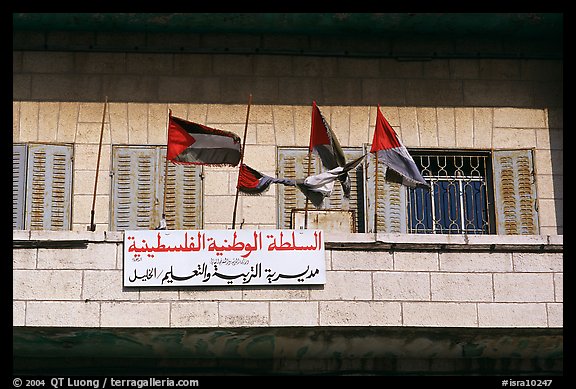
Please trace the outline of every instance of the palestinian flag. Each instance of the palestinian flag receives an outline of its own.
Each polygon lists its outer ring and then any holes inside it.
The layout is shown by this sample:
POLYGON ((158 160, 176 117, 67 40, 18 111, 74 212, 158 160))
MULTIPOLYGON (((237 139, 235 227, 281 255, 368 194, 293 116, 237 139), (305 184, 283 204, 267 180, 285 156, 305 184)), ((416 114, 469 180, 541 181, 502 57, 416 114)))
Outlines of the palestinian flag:
MULTIPOLYGON (((318 154, 323 166, 330 170, 340 167, 344 167, 346 164, 344 153, 335 135, 321 113, 315 101, 313 102, 310 141, 309 150, 318 154)), ((342 186, 345 197, 350 198, 351 182, 347 173, 338 176, 342 186)))
POLYGON ((248 166, 245 164, 241 164, 239 171, 237 187, 239 191, 247 194, 256 195, 260 194, 266 191, 272 183, 282 184, 289 186, 295 186, 296 184, 294 180, 280 178, 276 178, 265 175, 248 166))
POLYGON ((211 128, 204 125, 188 121, 172 116, 170 111, 169 120, 167 150, 167 159, 175 163, 188 164, 225 165, 236 166, 239 162, 241 158, 241 140, 239 136, 234 133, 211 128))
POLYGON ((386 179, 390 181, 399 183, 409 187, 424 187, 429 188, 429 185, 422 176, 413 159, 406 148, 400 141, 395 132, 383 115, 378 105, 376 125, 370 152, 375 153, 379 161, 387 166, 386 173, 386 179))
POLYGON ((345 175, 347 176, 349 171, 356 168, 363 160, 365 158, 366 154, 362 156, 342 167, 339 166, 328 171, 301 179, 296 180, 296 185, 300 190, 312 203, 315 207, 320 208, 323 206, 323 202, 325 198, 330 196, 333 190, 335 180, 345 175))

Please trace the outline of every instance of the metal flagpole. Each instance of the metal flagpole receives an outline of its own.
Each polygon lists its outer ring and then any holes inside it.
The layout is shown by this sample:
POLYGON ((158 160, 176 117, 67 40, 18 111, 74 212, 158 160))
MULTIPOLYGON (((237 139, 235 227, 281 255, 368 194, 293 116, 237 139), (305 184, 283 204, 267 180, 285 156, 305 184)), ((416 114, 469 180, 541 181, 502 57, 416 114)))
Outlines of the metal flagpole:
POLYGON ((235 198, 232 223, 232 229, 235 229, 236 219, 237 207, 239 195, 238 182, 240 175, 240 170, 242 166, 245 152, 245 148, 249 115, 252 99, 252 94, 250 94, 248 104, 246 118, 244 133, 243 138, 243 142, 241 152, 241 156, 239 164, 238 175, 235 198))
MULTIPOLYGON (((307 196, 306 195, 305 209, 304 228, 305 229, 309 228, 308 227, 308 216, 309 200, 307 196)), ((307 173, 307 177, 310 177, 311 173, 311 162, 312 154, 309 146, 308 155, 308 162, 307 173)))
POLYGON ((93 199, 91 213, 91 220, 89 230, 91 231, 95 231, 96 227, 94 219, 95 219, 95 206, 97 189, 99 169, 101 155, 101 151, 103 139, 103 135, 105 119, 107 104, 107 96, 105 96, 105 101, 104 105, 100 136, 98 153, 96 169, 95 180, 93 195, 93 199))
MULTIPOLYGON (((163 197, 162 214, 158 229, 168 229, 166 218, 166 203, 167 191, 168 169, 168 165, 170 162, 167 157, 168 149, 168 139, 167 140, 167 144, 165 162, 164 178, 163 193, 163 197)), ((169 109, 168 121, 166 125, 167 131, 170 124, 171 109, 169 109)), ((168 137, 168 133, 167 136, 168 137)))

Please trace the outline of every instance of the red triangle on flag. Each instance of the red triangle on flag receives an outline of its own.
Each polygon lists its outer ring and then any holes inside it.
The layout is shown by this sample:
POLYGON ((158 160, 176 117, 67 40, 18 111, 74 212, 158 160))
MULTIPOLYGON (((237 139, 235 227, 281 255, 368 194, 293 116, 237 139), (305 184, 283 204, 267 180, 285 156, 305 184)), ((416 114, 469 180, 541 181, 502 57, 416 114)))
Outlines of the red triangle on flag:
POLYGON ((380 150, 384 150, 399 147, 401 147, 401 145, 396 134, 394 130, 385 118, 380 110, 380 106, 378 104, 377 112, 377 116, 375 129, 371 148, 370 152, 372 153, 380 150))
POLYGON ((193 137, 173 120, 170 116, 169 123, 168 131, 167 154, 167 159, 173 160, 187 148, 196 142, 195 138, 193 137))

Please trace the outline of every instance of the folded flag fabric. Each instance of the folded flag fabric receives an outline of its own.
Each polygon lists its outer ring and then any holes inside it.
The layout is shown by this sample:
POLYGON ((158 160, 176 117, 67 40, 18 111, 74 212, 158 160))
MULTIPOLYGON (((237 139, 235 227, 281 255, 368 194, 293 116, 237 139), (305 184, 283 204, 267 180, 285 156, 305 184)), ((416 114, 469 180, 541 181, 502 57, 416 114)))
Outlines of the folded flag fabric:
POLYGON ((247 194, 257 195, 266 191, 272 183, 281 184, 289 186, 295 186, 296 184, 295 180, 280 178, 275 178, 261 173, 250 167, 245 164, 241 164, 239 174, 237 186, 238 190, 247 194))
POLYGON ((386 180, 399 183, 409 187, 422 187, 429 188, 429 185, 422 176, 413 159, 406 148, 401 142, 392 128, 380 110, 380 106, 378 106, 376 124, 370 153, 375 153, 379 161, 387 167, 386 172, 386 180))
POLYGON ((323 206, 323 202, 326 197, 330 196, 333 190, 335 180, 338 179, 344 175, 348 175, 349 171, 356 168, 366 156, 366 154, 341 167, 339 166, 328 171, 302 179, 296 180, 296 185, 301 191, 312 203, 315 207, 320 208, 323 206))
MULTIPOLYGON (((344 153, 335 135, 320 111, 315 101, 313 102, 310 141, 309 150, 318 154, 324 167, 331 170, 337 167, 344 167, 346 164, 344 153)), ((350 179, 347 173, 343 173, 337 177, 342 185, 345 197, 350 198, 351 184, 350 179)))
POLYGON ((170 111, 169 120, 167 150, 167 159, 175 163, 188 164, 225 165, 236 166, 239 162, 241 158, 241 140, 239 136, 231 132, 216 129, 200 124, 188 121, 172 116, 170 111))

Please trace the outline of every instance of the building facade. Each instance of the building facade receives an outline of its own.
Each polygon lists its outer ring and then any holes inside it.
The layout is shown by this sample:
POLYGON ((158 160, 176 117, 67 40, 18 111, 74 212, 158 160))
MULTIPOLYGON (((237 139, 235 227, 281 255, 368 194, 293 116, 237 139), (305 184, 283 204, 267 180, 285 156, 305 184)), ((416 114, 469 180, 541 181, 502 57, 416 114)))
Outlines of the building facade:
MULTIPOLYGON (((562 373, 563 227, 562 14, 485 14, 494 22, 492 31, 481 30, 480 16, 461 14, 349 14, 244 14, 231 27, 226 16, 210 28, 200 22, 216 14, 150 14, 55 14, 14 14, 13 67, 13 283, 14 368, 18 372, 63 371, 66 365, 78 371, 129 369, 136 357, 147 371, 300 374, 319 372, 377 374, 562 373), (243 162, 267 175, 300 178, 306 172, 313 100, 319 107, 350 160, 370 149, 378 105, 432 187, 431 191, 413 190, 387 181, 382 171, 376 180, 373 158, 352 173, 353 189, 350 199, 343 198, 338 187, 325 206, 335 217, 349 216, 348 223, 318 225, 326 230, 326 284, 322 286, 127 288, 122 285, 124 230, 156 229, 164 212, 170 229, 195 230, 231 229, 239 167, 167 165, 165 159, 168 115, 247 136, 243 162), (248 95, 254 96, 247 118, 248 95), (421 18, 417 28, 410 17, 421 18)), ((291 188, 273 185, 263 196, 238 196, 236 220, 241 229, 298 229, 305 198, 291 188)), ((314 173, 322 168, 313 160, 314 173)))

